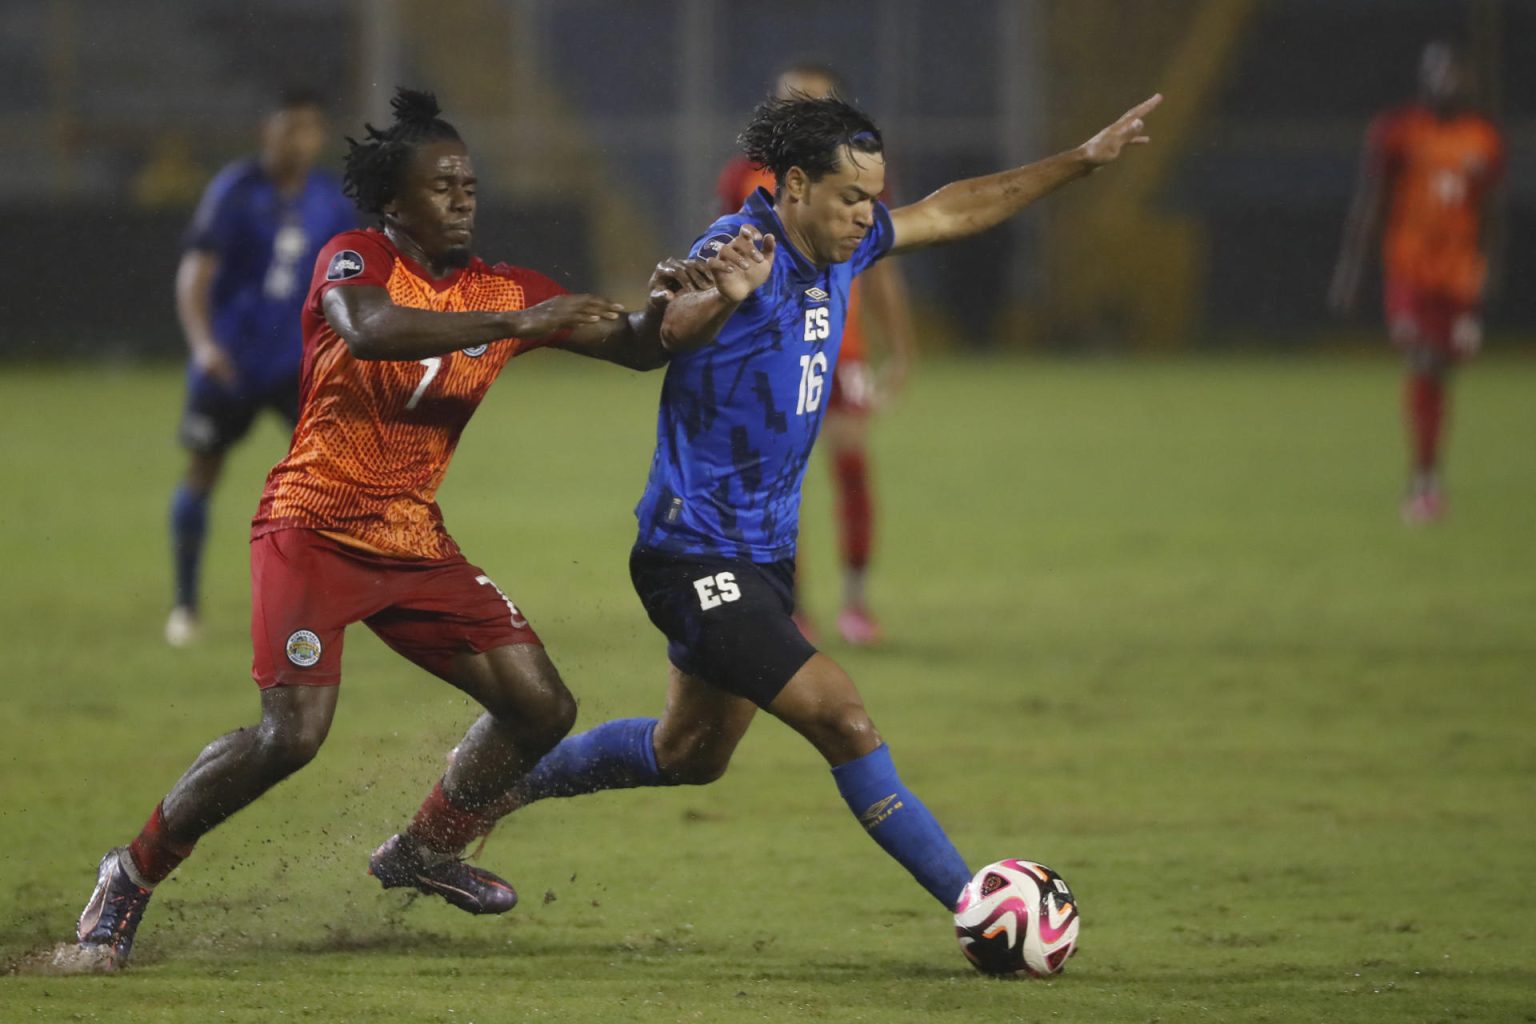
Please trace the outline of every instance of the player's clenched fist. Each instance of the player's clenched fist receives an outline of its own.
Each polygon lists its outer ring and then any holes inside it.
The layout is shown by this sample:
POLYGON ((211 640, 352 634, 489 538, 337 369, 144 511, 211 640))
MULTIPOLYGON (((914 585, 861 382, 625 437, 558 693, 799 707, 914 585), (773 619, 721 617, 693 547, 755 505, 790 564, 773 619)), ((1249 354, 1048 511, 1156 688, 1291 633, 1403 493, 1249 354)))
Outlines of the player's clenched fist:
POLYGON ((522 338, 534 338, 556 333, 604 320, 616 320, 623 310, 621 305, 598 296, 583 294, 569 294, 551 298, 529 308, 509 314, 514 326, 513 335, 522 338))
POLYGON ((732 302, 741 302, 767 280, 771 272, 776 248, 773 234, 764 234, 750 224, 743 224, 734 240, 719 247, 706 264, 714 278, 715 286, 723 297, 732 302))

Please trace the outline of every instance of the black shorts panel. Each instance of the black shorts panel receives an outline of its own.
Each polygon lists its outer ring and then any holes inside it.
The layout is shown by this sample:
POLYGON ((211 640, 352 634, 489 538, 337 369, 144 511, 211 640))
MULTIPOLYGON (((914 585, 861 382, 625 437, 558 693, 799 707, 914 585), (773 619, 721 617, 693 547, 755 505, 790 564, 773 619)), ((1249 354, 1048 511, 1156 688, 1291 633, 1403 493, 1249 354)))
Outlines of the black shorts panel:
POLYGON ((204 374, 192 373, 189 378, 186 402, 178 430, 179 439, 186 448, 199 454, 221 454, 243 438, 248 432, 256 415, 264 408, 270 408, 284 418, 291 427, 297 420, 299 382, 297 377, 287 378, 262 391, 251 393, 229 388, 204 374))
POLYGON ((681 555, 638 547, 631 552, 631 580, 651 620, 668 639, 668 659, 682 671, 765 708, 816 651, 794 623, 794 560, 763 564, 742 560, 681 555))

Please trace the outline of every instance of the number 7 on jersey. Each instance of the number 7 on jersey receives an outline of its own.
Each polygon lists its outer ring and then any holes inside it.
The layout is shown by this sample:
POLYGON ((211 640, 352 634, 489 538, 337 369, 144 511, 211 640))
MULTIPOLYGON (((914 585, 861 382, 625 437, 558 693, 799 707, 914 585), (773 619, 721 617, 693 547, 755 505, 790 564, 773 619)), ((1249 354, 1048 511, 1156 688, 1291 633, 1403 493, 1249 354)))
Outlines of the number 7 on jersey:
POLYGON ((426 371, 422 379, 405 405, 405 409, 410 410, 416 408, 430 384, 440 371, 443 359, 441 356, 421 359, 420 364, 426 367, 426 371))

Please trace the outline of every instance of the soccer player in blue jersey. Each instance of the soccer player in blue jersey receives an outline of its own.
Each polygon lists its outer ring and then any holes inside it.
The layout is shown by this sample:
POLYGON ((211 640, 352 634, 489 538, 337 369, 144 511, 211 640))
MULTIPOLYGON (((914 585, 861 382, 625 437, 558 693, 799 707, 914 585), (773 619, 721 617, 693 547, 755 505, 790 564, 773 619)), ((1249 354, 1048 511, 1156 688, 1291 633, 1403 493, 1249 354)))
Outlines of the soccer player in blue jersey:
POLYGON ((262 408, 275 410, 291 427, 296 417, 301 349, 300 315, 316 254, 328 239, 355 226, 355 217, 336 177, 313 166, 327 140, 327 121, 317 95, 294 91, 284 94, 262 122, 259 154, 226 166, 207 186, 186 237, 175 286, 177 311, 190 352, 185 407, 178 433, 190 456, 187 471, 173 494, 171 513, 176 601, 164 631, 168 642, 179 647, 195 640, 198 630, 199 567, 205 539, 209 500, 229 448, 243 437, 262 408))
POLYGON ((802 734, 827 761, 842 799, 873 838, 947 910, 952 910, 971 872, 934 817, 902 782, 852 680, 839 665, 810 644, 792 622, 792 581, 801 485, 839 352, 850 283, 859 272, 890 254, 966 237, 998 224, 1052 191, 1117 159, 1126 147, 1148 142, 1143 119, 1162 99, 1153 95, 1079 147, 1020 168, 952 183, 916 203, 890 211, 877 198, 884 190, 885 166, 880 132, 860 111, 835 97, 772 99, 760 106, 740 138, 748 157, 775 174, 777 193, 759 189, 738 212, 718 219, 695 243, 690 256, 708 258, 714 284, 675 297, 662 320, 661 341, 672 354, 661 397, 656 447, 647 488, 636 509, 640 532, 631 556, 631 579, 651 619, 669 641, 670 685, 662 717, 614 720, 562 741, 493 809, 500 813, 537 800, 619 788, 707 783, 718 778, 760 708, 802 734))

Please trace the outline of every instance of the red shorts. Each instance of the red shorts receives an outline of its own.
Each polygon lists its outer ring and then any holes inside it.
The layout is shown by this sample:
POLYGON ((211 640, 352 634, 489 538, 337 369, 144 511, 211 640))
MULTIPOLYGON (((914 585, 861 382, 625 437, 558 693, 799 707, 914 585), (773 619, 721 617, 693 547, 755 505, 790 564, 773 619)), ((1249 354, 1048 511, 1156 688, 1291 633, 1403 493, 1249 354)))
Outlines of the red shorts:
POLYGON ((262 534, 251 541, 253 677, 260 688, 287 685, 335 686, 340 682, 344 629, 361 620, 393 650, 445 680, 456 655, 513 644, 537 644, 541 641, 512 601, 480 570, 461 556, 417 562, 375 555, 346 546, 314 530, 295 528, 262 534))
POLYGON ((839 360, 835 370, 827 407, 829 413, 833 412, 858 415, 867 414, 873 407, 875 395, 875 385, 874 376, 868 363, 862 359, 843 356, 839 360))
POLYGON ((1389 278, 1384 282, 1383 295, 1386 319, 1390 338, 1399 346, 1420 345, 1427 346, 1452 357, 1459 357, 1462 353, 1453 341, 1458 320, 1466 316, 1478 317, 1480 306, 1440 293, 1426 290, 1405 282, 1389 278))

